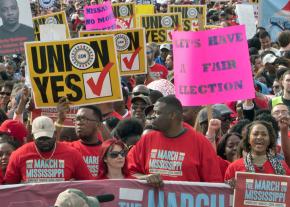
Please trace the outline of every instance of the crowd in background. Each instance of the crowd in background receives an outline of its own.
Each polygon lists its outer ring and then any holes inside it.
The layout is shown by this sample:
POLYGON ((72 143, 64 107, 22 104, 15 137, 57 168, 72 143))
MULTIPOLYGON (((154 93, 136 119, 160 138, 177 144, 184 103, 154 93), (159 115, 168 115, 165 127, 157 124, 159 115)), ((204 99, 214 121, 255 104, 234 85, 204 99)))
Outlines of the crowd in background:
MULTIPOLYGON (((63 180, 114 179, 143 179, 155 186, 161 186, 164 180, 196 181, 205 182, 228 182, 232 184, 236 171, 241 171, 290 175, 290 142, 288 136, 290 100, 290 31, 282 31, 275 43, 265 28, 257 27, 257 33, 248 42, 249 52, 256 92, 255 99, 215 104, 211 106, 212 113, 208 116, 208 106, 182 106, 180 101, 174 96, 174 83, 173 74, 174 70, 172 44, 147 44, 146 51, 148 67, 148 74, 122 77, 122 91, 124 96, 123 101, 79 107, 74 120, 75 127, 65 127, 64 123, 71 104, 64 97, 58 101, 57 113, 58 118, 54 123, 50 117, 41 116, 31 121, 30 113, 34 108, 33 93, 27 83, 25 71, 25 57, 20 54, 0 57, 0 150, 1 182, 8 184, 24 182, 38 182, 63 180), (43 160, 45 165, 54 165, 49 160, 64 160, 65 164, 57 171, 52 170, 40 171, 36 169, 28 174, 26 160, 43 160)), ((68 0, 49 11, 40 9, 37 2, 31 0, 31 9, 34 16, 65 10, 72 33, 84 29, 83 7, 87 4, 96 5, 96 0, 86 1, 68 0)), ((207 3, 207 24, 216 25, 223 27, 238 25, 235 10, 235 3, 207 3)), ((170 1, 155 5, 156 12, 166 12, 168 4, 191 4, 192 1, 170 1)))

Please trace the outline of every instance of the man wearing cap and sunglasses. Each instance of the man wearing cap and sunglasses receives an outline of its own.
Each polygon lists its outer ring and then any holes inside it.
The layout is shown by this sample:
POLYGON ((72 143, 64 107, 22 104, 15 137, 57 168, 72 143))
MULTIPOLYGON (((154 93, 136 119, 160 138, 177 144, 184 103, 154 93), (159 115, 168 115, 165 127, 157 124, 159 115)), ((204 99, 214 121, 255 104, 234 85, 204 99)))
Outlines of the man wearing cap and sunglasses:
POLYGON ((33 120, 32 127, 32 133, 34 138, 34 142, 27 143, 13 152, 10 158, 4 180, 8 184, 16 184, 22 182, 36 183, 41 182, 54 182, 65 181, 73 179, 78 180, 88 180, 93 179, 79 152, 63 143, 56 141, 55 135, 55 129, 53 121, 49 117, 41 116, 33 120))

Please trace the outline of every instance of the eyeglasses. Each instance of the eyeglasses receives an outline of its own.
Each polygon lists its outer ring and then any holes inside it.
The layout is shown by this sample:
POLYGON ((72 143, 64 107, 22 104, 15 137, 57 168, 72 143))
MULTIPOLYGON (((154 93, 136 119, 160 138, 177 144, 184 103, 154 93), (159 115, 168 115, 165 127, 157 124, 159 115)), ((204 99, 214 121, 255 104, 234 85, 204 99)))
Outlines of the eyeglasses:
POLYGON ((141 110, 145 110, 145 108, 149 105, 145 104, 139 104, 133 103, 132 105, 132 109, 136 110, 136 109, 140 108, 141 110))
POLYGON ((114 159, 118 157, 120 154, 121 157, 125 157, 127 155, 127 151, 123 150, 121 151, 112 151, 108 153, 108 157, 109 156, 114 159))
POLYGON ((10 96, 11 94, 11 92, 0 92, 0 95, 2 95, 5 96, 3 95, 10 96))
POLYGON ((272 116, 277 117, 280 115, 284 116, 288 116, 289 115, 289 111, 285 110, 281 110, 280 112, 279 110, 277 111, 272 112, 272 116))
POLYGON ((133 96, 139 96, 140 95, 149 96, 149 93, 143 92, 133 92, 133 94, 132 92, 133 96))
POLYGON ((152 54, 154 52, 152 51, 146 51, 146 54, 152 54))
POLYGON ((76 116, 74 120, 73 118, 74 123, 79 122, 88 123, 90 121, 99 121, 95 119, 90 119, 86 117, 80 116, 76 116))

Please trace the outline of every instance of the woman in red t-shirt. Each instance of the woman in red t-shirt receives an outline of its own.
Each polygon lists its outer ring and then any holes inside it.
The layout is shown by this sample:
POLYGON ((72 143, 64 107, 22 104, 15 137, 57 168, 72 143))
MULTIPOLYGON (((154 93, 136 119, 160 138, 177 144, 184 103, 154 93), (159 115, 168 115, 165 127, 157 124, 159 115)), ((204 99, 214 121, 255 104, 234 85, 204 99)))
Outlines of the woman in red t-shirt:
POLYGON ((262 121, 255 121, 246 126, 246 132, 243 138, 242 142, 243 146, 243 150, 247 153, 245 157, 237 160, 230 164, 225 174, 225 181, 232 181, 235 177, 235 172, 240 171, 245 172, 262 173, 269 174, 286 175, 290 175, 290 170, 284 161, 278 160, 274 153, 276 145, 276 140, 274 131, 272 125, 266 122, 262 121))
POLYGON ((128 150, 126 146, 121 140, 114 139, 110 139, 103 142, 102 145, 100 159, 100 164, 99 168, 100 172, 98 178, 99 179, 126 179, 135 178, 131 176, 130 177, 129 172, 127 166, 127 154, 128 150))

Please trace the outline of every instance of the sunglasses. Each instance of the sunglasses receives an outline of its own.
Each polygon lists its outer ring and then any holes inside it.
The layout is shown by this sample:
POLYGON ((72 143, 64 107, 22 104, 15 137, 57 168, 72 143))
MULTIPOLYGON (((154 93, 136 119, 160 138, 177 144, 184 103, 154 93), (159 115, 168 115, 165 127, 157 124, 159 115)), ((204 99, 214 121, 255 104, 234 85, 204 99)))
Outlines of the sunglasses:
POLYGON ((9 92, 0 92, 0 95, 4 95, 9 96, 12 94, 9 92))
POLYGON ((123 150, 119 151, 112 151, 108 153, 109 156, 114 159, 115 158, 116 158, 120 155, 122 156, 120 157, 125 157, 127 153, 127 151, 123 150))
POLYGON ((152 51, 147 51, 146 54, 152 54, 154 52, 152 51))
POLYGON ((132 92, 133 96, 139 96, 140 95, 149 96, 149 94, 144 92, 133 92, 133 94, 132 92))

